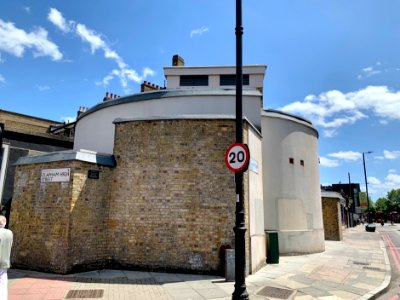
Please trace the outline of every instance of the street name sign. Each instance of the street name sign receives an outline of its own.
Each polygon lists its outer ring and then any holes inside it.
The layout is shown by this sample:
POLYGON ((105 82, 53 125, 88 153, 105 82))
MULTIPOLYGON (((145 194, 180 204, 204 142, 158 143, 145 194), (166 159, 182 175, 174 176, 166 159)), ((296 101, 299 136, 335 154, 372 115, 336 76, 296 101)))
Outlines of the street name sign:
POLYGON ((70 180, 70 173, 71 169, 69 168, 60 168, 58 169, 42 169, 41 172, 41 182, 69 182, 70 180))

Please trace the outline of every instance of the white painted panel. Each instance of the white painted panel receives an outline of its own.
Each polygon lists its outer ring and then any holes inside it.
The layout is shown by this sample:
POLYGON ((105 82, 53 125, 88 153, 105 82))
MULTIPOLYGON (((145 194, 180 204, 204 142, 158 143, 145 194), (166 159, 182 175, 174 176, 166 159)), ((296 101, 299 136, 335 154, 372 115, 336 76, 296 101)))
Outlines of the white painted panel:
MULTIPOLYGON (((164 117, 171 117, 183 115, 235 115, 235 97, 230 95, 217 95, 213 96, 203 95, 198 96, 192 95, 184 97, 175 96, 174 97, 131 102, 113 106, 109 106, 89 114, 78 120, 76 127, 74 146, 74 150, 78 151, 82 149, 111 154, 113 153, 114 137, 115 128, 113 122, 117 118, 129 118, 164 117)), ((260 96, 243 96, 243 114, 256 126, 261 127, 260 116, 260 96)))

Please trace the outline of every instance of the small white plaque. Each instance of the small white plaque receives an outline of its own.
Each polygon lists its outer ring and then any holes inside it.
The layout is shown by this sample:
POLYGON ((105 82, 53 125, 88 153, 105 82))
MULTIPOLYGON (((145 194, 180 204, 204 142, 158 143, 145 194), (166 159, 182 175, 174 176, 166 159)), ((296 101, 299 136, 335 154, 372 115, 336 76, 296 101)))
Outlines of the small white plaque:
POLYGON ((41 182, 69 182, 70 180, 70 168, 60 168, 58 169, 43 169, 41 173, 41 182))

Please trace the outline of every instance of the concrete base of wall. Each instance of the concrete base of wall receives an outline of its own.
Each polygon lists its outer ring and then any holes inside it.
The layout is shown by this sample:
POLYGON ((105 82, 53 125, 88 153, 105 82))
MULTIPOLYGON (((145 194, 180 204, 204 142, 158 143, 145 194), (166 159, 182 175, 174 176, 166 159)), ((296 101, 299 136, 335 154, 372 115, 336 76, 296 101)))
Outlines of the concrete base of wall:
POLYGON ((279 247, 279 253, 282 255, 299 255, 315 253, 322 252, 325 250, 324 233, 324 229, 317 229, 313 230, 286 231, 278 231, 279 247))
POLYGON ((251 256, 250 273, 253 274, 255 273, 264 266, 266 265, 266 238, 265 234, 260 234, 262 235, 257 235, 251 236, 251 256))

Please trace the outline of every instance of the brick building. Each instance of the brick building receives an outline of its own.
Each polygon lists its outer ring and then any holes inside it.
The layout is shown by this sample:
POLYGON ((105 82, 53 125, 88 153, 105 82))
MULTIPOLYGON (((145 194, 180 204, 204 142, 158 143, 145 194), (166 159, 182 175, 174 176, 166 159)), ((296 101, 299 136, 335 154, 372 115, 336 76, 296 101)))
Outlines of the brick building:
POLYGON ((21 114, 4 110, 0 110, 0 122, 1 132, 0 157, 0 196, 3 212, 7 214, 6 211, 10 206, 13 195, 13 190, 15 170, 15 163, 20 157, 69 149, 73 148, 73 130, 71 133, 71 124, 66 124, 54 121, 21 114), (51 130, 57 129, 58 134, 52 133, 51 130))
MULTIPOLYGON (((145 81, 141 93, 121 97, 109 94, 99 103, 81 114, 77 119, 73 150, 23 158, 18 161, 11 224, 16 237, 12 260, 15 266, 62 273, 107 267, 181 271, 205 273, 219 273, 223 268, 224 248, 234 248, 235 185, 233 173, 225 166, 224 153, 235 140, 235 67, 185 67, 181 59, 174 59, 174 66, 164 68, 167 84, 165 89, 145 81)), ((244 81, 243 98, 244 125, 243 130, 244 141, 250 149, 250 166, 244 175, 244 194, 246 230, 246 273, 253 273, 266 263, 266 230, 279 230, 281 247, 296 253, 323 252, 323 228, 316 142, 318 135, 312 124, 301 119, 275 112, 261 111, 263 83, 266 65, 243 66, 244 81), (283 184, 266 203, 264 189, 273 177, 263 180, 264 176, 279 173, 264 161, 289 146, 292 151, 281 153, 279 158, 290 165, 278 166, 280 176, 308 188, 305 192, 289 195, 283 184), (285 129, 272 137, 277 140, 277 148, 264 147, 263 136, 269 130, 267 126, 262 136, 263 124, 282 125, 285 129), (265 212, 283 214, 287 211, 291 217, 280 221, 277 228, 265 227, 265 212), (292 166, 290 158, 299 163, 292 166), (302 144, 298 147, 291 147, 297 142, 302 144), (289 210, 295 204, 296 211, 289 210)))

